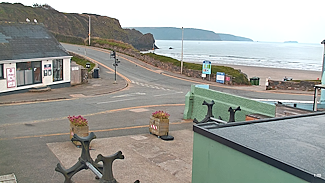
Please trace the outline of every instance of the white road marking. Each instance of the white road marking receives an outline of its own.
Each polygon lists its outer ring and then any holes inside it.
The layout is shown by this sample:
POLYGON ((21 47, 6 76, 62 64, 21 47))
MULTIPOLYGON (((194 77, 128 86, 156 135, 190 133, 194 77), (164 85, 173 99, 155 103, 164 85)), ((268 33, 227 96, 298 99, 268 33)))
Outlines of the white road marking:
POLYGON ((115 98, 128 97, 138 95, 146 95, 146 93, 142 93, 138 92, 137 93, 133 93, 121 95, 111 97, 111 98, 115 98))
POLYGON ((169 95, 171 95, 183 93, 184 92, 177 92, 173 93, 167 93, 158 95, 154 95, 154 97, 164 96, 169 95))
POLYGON ((132 100, 135 100, 137 98, 131 98, 127 99, 124 99, 112 101, 100 102, 96 104, 104 104, 111 103, 120 102, 132 100))
POLYGON ((131 83, 143 86, 150 88, 161 90, 166 90, 164 91, 168 90, 166 91, 172 91, 172 90, 157 86, 153 85, 150 85, 146 83, 143 83, 137 82, 133 80, 131 80, 131 83))

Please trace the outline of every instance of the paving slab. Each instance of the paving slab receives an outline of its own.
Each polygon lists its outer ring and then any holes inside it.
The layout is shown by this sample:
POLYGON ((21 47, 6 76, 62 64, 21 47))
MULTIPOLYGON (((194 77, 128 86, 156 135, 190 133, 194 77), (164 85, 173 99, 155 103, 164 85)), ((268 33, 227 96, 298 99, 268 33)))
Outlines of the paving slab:
MULTIPOLYGON (((99 153, 105 156, 109 156, 121 150, 126 159, 118 159, 113 162, 113 173, 116 180, 120 183, 130 183, 138 180, 142 183, 159 183, 163 182, 174 183, 184 183, 191 182, 192 168, 193 136, 193 131, 189 129, 169 132, 175 139, 172 141, 165 141, 152 134, 133 135, 128 136, 95 139, 90 143, 91 150, 89 151, 94 161, 99 153)), ((81 149, 72 144, 72 142, 68 141, 66 142, 50 143, 46 144, 59 160, 61 164, 66 168, 72 167, 78 160, 81 154, 81 149)), ((94 174, 89 170, 82 170, 73 176, 72 180, 79 183, 88 182, 86 183, 99 182, 94 178, 94 174)), ((55 176, 62 176, 60 173, 56 173, 55 176)))

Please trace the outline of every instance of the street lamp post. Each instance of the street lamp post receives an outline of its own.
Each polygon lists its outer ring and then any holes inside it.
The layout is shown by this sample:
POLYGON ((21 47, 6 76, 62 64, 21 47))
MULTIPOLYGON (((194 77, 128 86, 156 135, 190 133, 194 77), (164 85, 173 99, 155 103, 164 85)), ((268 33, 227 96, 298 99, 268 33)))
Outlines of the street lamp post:
POLYGON ((89 17, 89 35, 88 33, 89 39, 89 47, 91 43, 91 37, 90 39, 91 31, 91 19, 90 15, 88 15, 89 17))
MULTIPOLYGON (((322 72, 321 83, 323 85, 325 85, 325 73, 324 75, 325 69, 325 40, 324 40, 320 43, 323 44, 324 44, 323 60, 322 68, 322 72)), ((323 104, 325 103, 325 90, 323 89, 321 89, 321 92, 320 103, 323 104)))
POLYGON ((183 40, 184 30, 182 26, 182 43, 181 56, 181 73, 182 75, 183 67, 183 40))
POLYGON ((323 44, 324 44, 324 50, 323 55, 323 59, 322 72, 322 79, 324 76, 323 77, 325 69, 324 66, 325 68, 325 62, 324 64, 325 60, 325 40, 324 40, 320 43, 323 44))

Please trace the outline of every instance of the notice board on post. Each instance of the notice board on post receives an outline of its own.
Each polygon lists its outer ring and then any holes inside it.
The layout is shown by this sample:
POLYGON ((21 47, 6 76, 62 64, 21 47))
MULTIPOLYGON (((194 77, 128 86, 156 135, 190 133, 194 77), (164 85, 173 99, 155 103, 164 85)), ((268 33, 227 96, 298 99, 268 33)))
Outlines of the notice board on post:
POLYGON ((220 83, 224 84, 225 80, 225 73, 221 72, 217 72, 216 82, 219 83, 220 83))
POLYGON ((202 70, 202 74, 211 74, 211 62, 209 61, 205 61, 207 60, 203 61, 202 70))

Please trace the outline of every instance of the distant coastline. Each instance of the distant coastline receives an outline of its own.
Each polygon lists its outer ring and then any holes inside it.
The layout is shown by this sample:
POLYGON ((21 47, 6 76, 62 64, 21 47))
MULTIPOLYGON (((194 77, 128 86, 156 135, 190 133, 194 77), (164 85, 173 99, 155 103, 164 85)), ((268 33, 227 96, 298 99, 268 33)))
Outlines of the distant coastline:
POLYGON ((298 43, 298 41, 284 41, 284 43, 298 43))
MULTIPOLYGON (((252 42, 253 40, 249 38, 228 34, 220 33, 216 33, 212 31, 200 29, 190 28, 184 28, 183 31, 184 32, 183 36, 183 40, 207 41, 247 41, 252 42)), ((182 30, 181 28, 171 27, 127 27, 130 29, 134 29, 139 31, 143 34, 151 33, 154 37, 155 40, 182 40, 182 30)))

